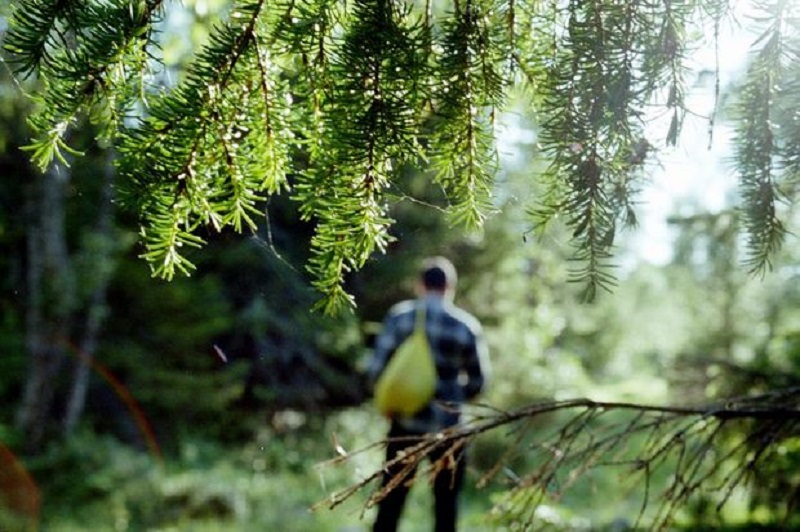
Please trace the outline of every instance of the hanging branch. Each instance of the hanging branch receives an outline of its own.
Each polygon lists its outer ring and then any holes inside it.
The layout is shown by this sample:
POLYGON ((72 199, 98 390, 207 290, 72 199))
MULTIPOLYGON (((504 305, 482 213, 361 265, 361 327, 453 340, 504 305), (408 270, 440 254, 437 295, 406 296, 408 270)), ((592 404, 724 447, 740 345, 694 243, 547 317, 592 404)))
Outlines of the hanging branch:
POLYGON ((776 115, 774 103, 779 94, 784 65, 792 56, 787 54, 784 32, 789 4, 783 0, 761 6, 771 14, 771 24, 756 42, 763 44, 748 68, 738 109, 740 117, 735 143, 735 162, 739 175, 739 188, 742 199, 742 222, 747 234, 747 245, 749 256, 745 262, 751 273, 762 273, 771 267, 771 259, 780 247, 786 230, 777 214, 777 204, 780 199, 774 160, 777 154, 774 126, 776 115))
POLYGON ((579 266, 572 269, 572 280, 585 284, 584 297, 592 300, 598 288, 609 288, 615 281, 609 270, 610 251, 615 239, 618 211, 627 204, 614 191, 627 197, 631 192, 624 184, 628 182, 630 166, 619 162, 629 156, 634 134, 640 128, 631 126, 638 113, 631 111, 634 79, 629 70, 632 60, 629 56, 632 17, 620 17, 617 10, 607 11, 601 2, 584 2, 572 1, 566 22, 568 30, 561 41, 544 90, 547 95, 541 108, 545 115, 541 139, 542 149, 552 157, 552 162, 544 177, 549 189, 542 205, 531 213, 539 226, 543 227, 557 214, 564 213, 576 244, 575 258, 579 266), (620 57, 608 58, 609 50, 619 50, 620 57))
MULTIPOLYGON (((141 215, 145 254, 155 274, 167 278, 193 270, 184 249, 202 246, 204 228, 250 230, 265 198, 287 188, 289 174, 302 218, 317 223, 308 268, 329 312, 353 303, 342 284, 344 275, 390 243, 389 189, 402 166, 425 161, 448 196, 451 221, 478 229, 492 209, 493 180, 498 167, 493 118, 522 87, 539 120, 539 147, 551 164, 541 177, 545 191, 531 211, 540 229, 560 215, 571 231, 575 248, 572 279, 584 283, 587 298, 614 284, 612 257, 620 228, 636 224, 636 197, 653 147, 644 134, 644 111, 656 104, 668 114, 667 145, 677 143, 686 111, 686 57, 704 24, 718 24, 732 9, 730 0, 631 2, 612 0, 525 2, 517 0, 458 0, 450 12, 438 17, 431 2, 308 0, 238 0, 197 53, 180 85, 153 92, 146 74, 158 45, 156 27, 167 5, 161 0, 87 2, 40 0, 19 0, 10 19, 3 46, 18 75, 37 77, 39 109, 30 119, 35 135, 28 149, 40 168, 78 153, 63 140, 66 132, 83 117, 103 127, 102 138, 120 152, 121 198, 141 215)), ((761 51, 752 63, 742 95, 736 161, 741 174, 743 218, 751 253, 746 265, 756 273, 767 268, 785 233, 778 211, 782 193, 794 196, 800 165, 795 147, 800 134, 792 118, 798 83, 786 68, 796 56, 789 43, 795 32, 787 0, 760 3, 769 27, 758 45, 761 51)))
POLYGON ((126 180, 123 201, 136 208, 145 222, 141 232, 147 249, 143 255, 152 266, 154 275, 170 279, 177 270, 187 274, 195 267, 185 258, 181 247, 200 247, 205 242, 193 232, 202 224, 210 224, 217 229, 229 225, 239 232, 245 226, 255 229, 254 216, 260 215, 257 205, 265 199, 262 193, 275 193, 284 185, 290 135, 285 122, 285 93, 267 50, 259 39, 259 20, 265 10, 265 1, 240 2, 230 14, 231 22, 214 29, 207 45, 198 53, 196 61, 189 67, 185 82, 172 92, 151 102, 148 115, 137 128, 128 130, 122 138, 120 169, 126 180))
POLYGON ((43 171, 56 159, 67 165, 64 153, 79 154, 65 143, 65 135, 84 112, 97 124, 104 128, 100 135, 108 139, 134 101, 135 87, 142 77, 150 57, 146 48, 152 45, 152 27, 159 19, 163 0, 131 3, 127 0, 116 0, 108 2, 53 2, 38 0, 22 0, 15 8, 4 43, 4 49, 10 53, 9 61, 21 76, 26 77, 36 73, 43 86, 37 97, 39 108, 28 120, 37 136, 24 149, 31 152, 34 163, 43 171))
POLYGON ((384 251, 390 240, 388 229, 390 224, 384 192, 394 177, 395 168, 420 156, 418 105, 424 98, 425 63, 422 54, 423 27, 409 23, 405 9, 388 0, 367 0, 354 3, 354 21, 339 48, 339 57, 331 65, 332 94, 326 109, 322 111, 323 134, 319 138, 318 160, 309 161, 316 167, 302 176, 298 197, 307 207, 304 213, 318 223, 311 243, 312 255, 308 266, 315 279, 312 284, 324 295, 318 306, 329 313, 352 304, 352 298, 343 290, 342 281, 345 272, 362 267, 375 250, 384 251))
POLYGON ((507 81, 498 69, 503 57, 503 27, 491 23, 490 14, 494 12, 494 4, 488 1, 468 0, 462 5, 456 4, 454 12, 442 23, 443 33, 439 42, 442 51, 436 69, 436 77, 440 84, 437 93, 435 130, 431 138, 431 165, 435 172, 435 181, 443 185, 452 202, 450 212, 452 222, 474 230, 480 227, 491 207, 491 185, 497 162, 491 120, 494 108, 502 104, 507 81))
MULTIPOLYGON (((779 452, 778 443, 794 436, 800 427, 800 388, 792 387, 756 396, 737 398, 698 407, 667 407, 584 399, 544 402, 507 412, 480 405, 470 408, 468 421, 457 427, 424 437, 403 456, 399 456, 346 489, 335 493, 315 506, 333 508, 382 478, 384 468, 402 465, 402 471, 395 478, 398 483, 433 450, 464 446, 481 434, 501 429, 515 435, 505 453, 478 481, 479 487, 498 480, 511 485, 498 507, 503 522, 528 527, 536 526, 538 507, 547 501, 557 502, 576 483, 598 469, 616 468, 634 485, 642 486, 642 501, 634 528, 667 529, 676 512, 700 492, 717 492, 717 511, 721 511, 736 490, 757 472, 758 467, 779 452), (531 469, 523 472, 511 470, 511 457, 527 456, 531 469), (666 475, 672 481, 663 487, 654 485, 654 477, 666 475), (548 415, 548 420, 531 431, 531 423, 548 415), (567 415, 563 422, 554 422, 552 415, 567 415), (553 431, 542 430, 542 426, 553 426, 553 431), (631 444, 641 438, 640 446, 631 444), (504 481, 497 477, 504 472, 504 481)), ((343 453, 321 466, 343 465, 354 456, 375 449, 378 443, 356 451, 343 453)), ((379 502, 393 488, 391 483, 372 492, 366 501, 365 509, 379 502)), ((446 459, 428 466, 418 476, 431 476, 446 466, 446 459)))

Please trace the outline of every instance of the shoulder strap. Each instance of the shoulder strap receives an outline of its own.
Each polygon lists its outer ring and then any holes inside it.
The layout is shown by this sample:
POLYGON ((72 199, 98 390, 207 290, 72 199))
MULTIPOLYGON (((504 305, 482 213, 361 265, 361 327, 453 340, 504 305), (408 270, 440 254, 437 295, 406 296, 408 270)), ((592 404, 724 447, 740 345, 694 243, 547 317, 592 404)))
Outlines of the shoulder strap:
POLYGON ((425 332, 426 318, 426 308, 425 301, 423 300, 418 302, 417 307, 415 314, 415 322, 414 331, 420 331, 425 332))

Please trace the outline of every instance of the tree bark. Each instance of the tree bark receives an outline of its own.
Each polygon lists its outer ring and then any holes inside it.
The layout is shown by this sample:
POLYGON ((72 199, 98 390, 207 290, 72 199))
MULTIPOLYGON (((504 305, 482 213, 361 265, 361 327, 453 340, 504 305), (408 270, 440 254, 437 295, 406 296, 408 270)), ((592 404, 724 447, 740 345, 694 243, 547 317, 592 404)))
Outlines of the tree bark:
POLYGON ((84 333, 79 348, 78 356, 75 360, 73 375, 63 423, 64 436, 71 434, 78 422, 84 410, 90 377, 90 362, 94 356, 101 327, 107 315, 106 298, 108 284, 112 273, 113 221, 113 188, 115 172, 113 164, 113 155, 110 154, 104 170, 104 180, 101 194, 99 210, 95 228, 91 237, 92 241, 88 246, 90 271, 89 277, 94 286, 86 308, 84 333))
POLYGON ((67 246, 65 224, 65 195, 70 177, 68 169, 55 164, 48 172, 35 178, 26 202, 28 223, 27 250, 28 267, 27 280, 26 344, 28 367, 22 400, 17 412, 16 422, 24 437, 27 450, 33 452, 41 448, 50 427, 58 375, 63 363, 65 347, 70 327, 70 319, 75 302, 75 284, 67 246))

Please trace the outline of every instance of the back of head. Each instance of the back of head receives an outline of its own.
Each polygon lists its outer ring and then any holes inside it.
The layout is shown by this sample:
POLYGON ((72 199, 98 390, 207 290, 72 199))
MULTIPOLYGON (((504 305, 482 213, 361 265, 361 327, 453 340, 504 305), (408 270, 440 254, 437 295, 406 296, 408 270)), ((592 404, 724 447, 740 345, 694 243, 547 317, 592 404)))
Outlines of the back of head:
POLYGON ((425 259, 422 264, 420 275, 420 280, 426 291, 445 292, 454 290, 457 282, 457 274, 454 265, 447 259, 440 256, 425 259))

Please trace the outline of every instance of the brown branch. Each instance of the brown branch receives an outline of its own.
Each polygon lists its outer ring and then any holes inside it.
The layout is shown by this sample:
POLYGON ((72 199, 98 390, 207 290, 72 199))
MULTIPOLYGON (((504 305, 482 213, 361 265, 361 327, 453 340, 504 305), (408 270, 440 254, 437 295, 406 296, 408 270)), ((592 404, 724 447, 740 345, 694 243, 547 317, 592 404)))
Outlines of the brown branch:
MULTIPOLYGON (((504 512, 524 524, 533 524, 537 507, 549 498, 557 499, 588 474, 600 467, 622 467, 630 469, 629 480, 642 483, 643 496, 636 527, 645 520, 648 507, 659 501, 649 527, 660 529, 668 528, 673 514, 693 496, 716 479, 720 481, 716 491, 722 494, 717 507, 725 506, 735 489, 756 473, 756 469, 783 439, 795 433, 800 423, 800 386, 732 400, 698 406, 663 406, 611 401, 596 401, 586 398, 536 403, 507 412, 483 404, 468 407, 469 420, 459 426, 425 436, 404 455, 396 458, 355 484, 314 505, 333 508, 382 476, 389 467, 400 471, 388 485, 371 492, 364 509, 377 503, 396 485, 414 480, 409 474, 434 450, 449 447, 453 449, 466 445, 480 435, 505 426, 513 437, 497 461, 477 482, 483 488, 502 471, 506 471, 513 484, 509 490, 504 512), (570 414, 554 433, 544 434, 532 430, 531 421, 540 416, 559 412, 570 414), (544 459, 520 477, 505 466, 517 452, 523 452, 534 458, 540 456, 544 459), (672 484, 654 493, 653 476, 665 468, 672 473, 672 484), (732 423, 744 436, 730 447, 724 445, 732 423), (636 434, 646 436, 641 446, 632 449, 629 443, 636 434), (631 412, 631 419, 607 421, 611 415, 616 416, 631 412), (722 473, 731 465, 733 472, 722 473)), ((420 475, 431 477, 451 465, 446 459, 452 452, 425 469, 420 475)), ((330 460, 327 465, 344 463, 356 452, 330 460)), ((368 445, 356 453, 381 447, 386 441, 368 445)))

